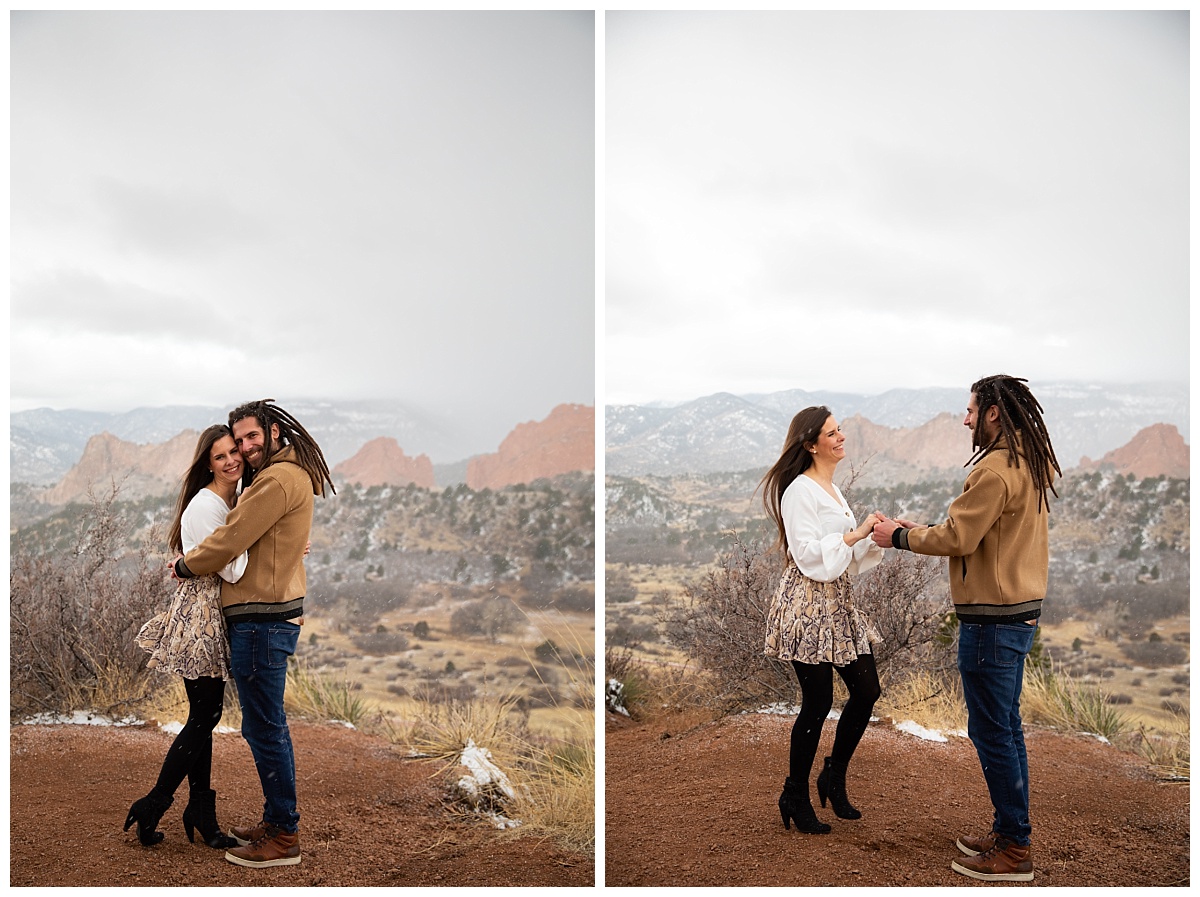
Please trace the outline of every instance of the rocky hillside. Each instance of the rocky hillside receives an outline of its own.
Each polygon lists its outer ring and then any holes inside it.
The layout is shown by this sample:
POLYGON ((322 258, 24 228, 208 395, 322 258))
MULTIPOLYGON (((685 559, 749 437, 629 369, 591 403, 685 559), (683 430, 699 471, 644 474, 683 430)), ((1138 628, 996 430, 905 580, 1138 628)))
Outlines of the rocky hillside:
POLYGON ((380 437, 367 443, 352 457, 334 467, 331 473, 336 477, 347 482, 364 486, 389 485, 405 486, 411 484, 429 489, 435 488, 433 465, 427 455, 422 454, 410 459, 392 437, 380 437))
POLYGON ((544 421, 519 424, 504 440, 496 453, 474 457, 468 463, 467 484, 472 489, 495 489, 514 484, 531 482, 536 479, 577 471, 593 471, 595 467, 595 417, 593 407, 580 405, 559 405, 544 421))
MULTIPOLYGON (((439 491, 420 487, 343 484, 337 493, 315 502, 311 553, 306 562, 310 593, 319 603, 348 602, 370 614, 400 606, 431 584, 456 590, 464 598, 503 595, 535 606, 587 612, 594 604, 595 529, 594 476, 583 472, 497 489, 472 490, 464 485, 439 491)), ((93 510, 90 503, 70 504, 23 526, 14 514, 10 551, 37 554, 70 553, 77 543, 81 524, 93 510)), ((115 515, 130 531, 129 552, 145 540, 156 550, 165 551, 165 532, 173 508, 171 495, 150 496, 127 502, 121 494, 113 504, 115 515)))
POLYGON ((1096 462, 1084 456, 1079 465, 1082 470, 1111 470, 1122 475, 1132 475, 1138 479, 1162 476, 1177 478, 1185 478, 1190 476, 1190 450, 1176 427, 1169 424, 1156 424, 1141 431, 1127 444, 1106 454, 1096 462))
POLYGON ((63 479, 44 492, 43 500, 53 506, 85 500, 90 491, 109 493, 115 485, 120 487, 122 495, 129 499, 178 492, 183 474, 192 462, 199 432, 186 430, 162 444, 140 445, 123 440, 107 432, 94 436, 88 441, 81 459, 71 468, 63 479))

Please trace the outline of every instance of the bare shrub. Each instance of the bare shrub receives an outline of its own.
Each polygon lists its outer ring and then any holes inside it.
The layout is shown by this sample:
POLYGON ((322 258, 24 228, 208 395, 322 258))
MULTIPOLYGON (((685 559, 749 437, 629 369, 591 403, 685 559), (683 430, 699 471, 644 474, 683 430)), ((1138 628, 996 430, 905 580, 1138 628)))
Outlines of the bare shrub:
POLYGON ((352 641, 359 650, 365 654, 379 656, 396 655, 401 653, 407 649, 409 644, 408 639, 402 634, 398 632, 373 632, 364 634, 353 636, 352 641))
POLYGON ((606 604, 630 602, 637 597, 637 589, 631 577, 625 570, 618 567, 613 567, 605 570, 605 591, 604 595, 606 604))
POLYGON ((147 698, 163 679, 151 676, 145 665, 148 655, 133 642, 143 623, 167 605, 172 587, 165 580, 162 557, 149 546, 166 540, 156 528, 139 544, 130 546, 133 523, 116 504, 120 489, 116 484, 103 499, 89 493, 90 505, 79 517, 72 549, 39 555, 35 546, 13 542, 10 575, 10 694, 12 712, 91 710, 109 714, 124 711, 147 698))
POLYGON ((490 641, 495 642, 499 634, 513 631, 525 618, 523 614, 510 598, 503 596, 497 596, 493 598, 474 601, 462 605, 453 611, 450 618, 450 632, 458 636, 485 635, 490 641))
POLYGON ((661 622, 669 641, 713 675, 713 689, 708 699, 717 709, 730 710, 765 701, 793 700, 796 690, 794 674, 790 667, 765 656, 763 652, 767 613, 781 574, 778 556, 768 556, 761 542, 745 543, 734 533, 732 549, 720 557, 717 567, 700 580, 685 587, 685 600, 664 611, 661 622))
POLYGON ((560 611, 569 612, 592 613, 595 609, 595 594, 593 589, 590 585, 558 589, 553 593, 550 606, 560 611))
POLYGON ((437 681, 417 683, 412 689, 411 694, 414 699, 425 704, 451 704, 469 702, 475 698, 476 688, 468 683, 461 683, 453 685, 437 681))
MULTIPOLYGON (((779 557, 768 552, 760 541, 745 543, 735 533, 732 548, 702 580, 685 587, 685 601, 663 611, 662 622, 668 639, 714 678, 713 705, 728 710, 764 701, 790 701, 796 697, 796 683, 791 666, 763 655, 766 619, 781 573, 779 557)), ((942 581, 944 560, 898 551, 873 570, 854 580, 854 601, 873 621, 883 641, 872 646, 881 677, 902 678, 907 671, 942 669, 953 658, 945 643, 944 628, 950 605, 942 581)))
POLYGON ((1187 649, 1177 643, 1161 641, 1131 642, 1123 642, 1120 647, 1123 654, 1135 663, 1141 666, 1152 667, 1175 666, 1183 663, 1187 660, 1187 649))
POLYGON ((952 664, 954 657, 944 639, 947 617, 952 611, 945 576, 946 560, 902 551, 891 552, 884 561, 854 580, 853 599, 856 605, 872 622, 881 636, 881 642, 871 645, 882 682, 898 678, 913 670, 943 670, 952 664))

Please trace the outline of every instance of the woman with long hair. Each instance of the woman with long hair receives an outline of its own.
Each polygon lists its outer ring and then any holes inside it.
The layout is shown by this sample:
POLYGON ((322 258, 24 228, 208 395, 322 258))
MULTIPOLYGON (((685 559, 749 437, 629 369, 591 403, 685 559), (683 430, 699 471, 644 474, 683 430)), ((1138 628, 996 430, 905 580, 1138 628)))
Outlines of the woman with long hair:
POLYGON ((764 508, 778 530, 774 549, 784 551, 785 568, 768 615, 764 654, 792 663, 802 691, 802 706, 791 732, 789 770, 778 804, 785 828, 793 821, 801 833, 826 834, 832 828, 818 819, 809 796, 809 780, 824 721, 832 707, 834 669, 845 683, 850 695, 838 723, 832 749, 816 782, 822 807, 830 800, 839 819, 858 819, 862 815, 847 799, 845 780, 847 765, 866 728, 880 689, 869 640, 875 633, 852 603, 850 577, 879 564, 884 552, 869 538, 879 515, 871 514, 860 526, 833 479, 836 466, 845 458, 844 435, 827 407, 807 407, 793 417, 781 455, 762 480, 764 508))
MULTIPOLYGON (((238 582, 247 567, 245 552, 217 574, 185 580, 179 586, 168 609, 146 623, 138 633, 137 644, 151 654, 147 667, 182 676, 189 703, 189 718, 168 751, 153 790, 133 804, 125 822, 125 831, 136 822, 139 842, 147 847, 161 842, 165 836, 155 828, 173 801, 174 793, 185 777, 189 783, 189 801, 183 813, 183 823, 189 842, 197 829, 208 846, 226 850, 238 842, 222 833, 216 821, 215 792, 211 787, 212 733, 222 715, 226 679, 230 677, 228 640, 220 602, 220 582, 238 582)), ((244 464, 229 427, 219 424, 208 427, 200 436, 192 463, 185 474, 168 539, 169 547, 177 553, 189 551, 222 524, 235 503, 244 464)))

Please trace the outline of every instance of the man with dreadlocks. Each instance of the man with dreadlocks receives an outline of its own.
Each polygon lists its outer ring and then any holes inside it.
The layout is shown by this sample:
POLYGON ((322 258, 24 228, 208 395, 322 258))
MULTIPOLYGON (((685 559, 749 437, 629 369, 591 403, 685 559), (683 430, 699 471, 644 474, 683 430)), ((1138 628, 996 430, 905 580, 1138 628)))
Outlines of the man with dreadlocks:
POLYGON ((246 463, 242 495, 222 526, 171 567, 172 575, 184 579, 220 570, 233 558, 248 550, 246 572, 237 583, 228 584, 221 591, 222 612, 229 630, 231 666, 242 710, 242 733, 252 752, 264 792, 263 820, 254 826, 231 829, 230 834, 240 844, 225 854, 231 863, 257 868, 300 863, 293 749, 283 705, 288 657, 294 653, 302 620, 306 581, 303 559, 309 542, 315 494, 325 495, 326 484, 334 491, 328 468, 319 446, 298 422, 269 398, 240 406, 229 414, 229 427, 246 463))
POLYGON ((995 811, 991 830, 981 837, 962 836, 955 843, 964 856, 952 861, 952 870, 984 881, 1027 881, 1033 878, 1027 758, 1019 709, 1025 657, 1031 649, 1048 578, 1048 490, 1055 494, 1054 475, 1062 476, 1038 403, 1022 379, 998 374, 973 383, 964 424, 971 429, 975 453, 967 463, 977 462, 966 480, 962 494, 950 505, 947 522, 929 526, 886 518, 875 525, 872 538, 879 545, 950 558, 951 596, 960 625, 958 662, 968 714, 968 734, 976 748, 995 811))

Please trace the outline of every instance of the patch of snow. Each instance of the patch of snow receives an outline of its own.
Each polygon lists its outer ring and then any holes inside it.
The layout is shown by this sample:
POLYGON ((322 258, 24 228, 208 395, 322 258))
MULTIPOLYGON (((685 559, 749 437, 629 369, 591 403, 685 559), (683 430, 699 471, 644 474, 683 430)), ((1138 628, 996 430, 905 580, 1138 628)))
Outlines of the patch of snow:
POLYGON ((605 703, 606 707, 609 711, 618 713, 626 716, 630 716, 624 702, 623 683, 615 679, 610 679, 607 684, 605 694, 605 703))
MULTIPOLYGON (((744 711, 750 713, 755 713, 767 715, 778 715, 793 716, 798 715, 801 710, 801 706, 787 702, 775 702, 750 711, 744 711)), ((831 720, 840 720, 840 711, 836 709, 831 709, 826 719, 831 720)), ((877 717, 871 717, 872 721, 876 721, 877 717)))
MULTIPOLYGON (((184 727, 184 723, 177 721, 172 721, 158 725, 159 729, 167 734, 178 735, 184 727)), ((215 734, 241 734, 239 729, 226 726, 218 726, 213 730, 215 734)))
POLYGON ((455 785, 456 795, 480 815, 490 821, 498 828, 510 828, 520 825, 521 821, 508 818, 500 811, 504 803, 515 799, 516 793, 504 772, 493 762, 489 750, 476 745, 470 738, 459 759, 460 764, 467 769, 468 774, 461 777, 455 785))
POLYGON ((128 717, 116 719, 87 711, 74 711, 70 714, 44 713, 37 714, 21 721, 22 725, 88 725, 121 727, 141 725, 143 721, 133 717, 128 717))
POLYGON ((911 720, 907 720, 894 725, 898 731, 913 735, 924 740, 939 742, 947 742, 948 738, 939 732, 933 730, 927 729, 911 720))

